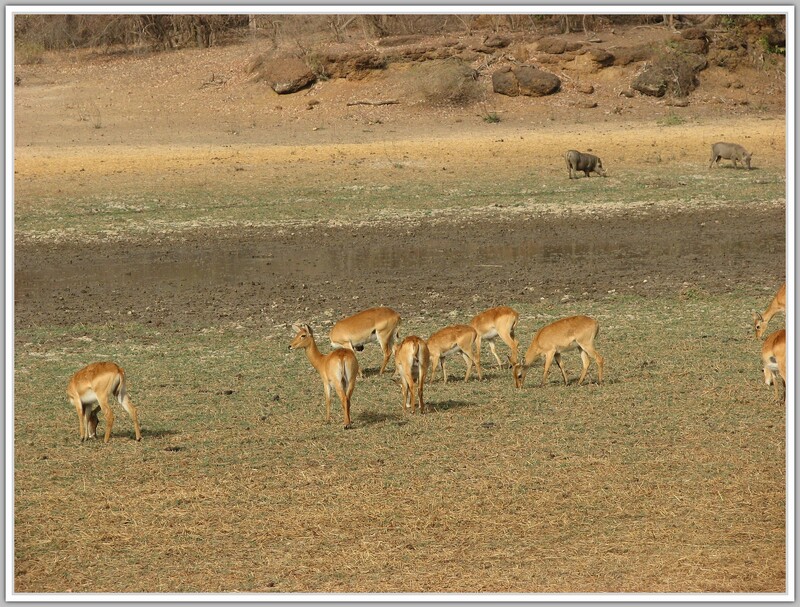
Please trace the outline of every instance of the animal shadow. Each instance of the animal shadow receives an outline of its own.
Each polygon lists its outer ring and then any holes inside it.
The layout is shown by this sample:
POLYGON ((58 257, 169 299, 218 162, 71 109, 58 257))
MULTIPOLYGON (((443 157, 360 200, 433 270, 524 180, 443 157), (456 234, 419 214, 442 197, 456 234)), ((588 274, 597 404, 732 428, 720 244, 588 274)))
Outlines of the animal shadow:
POLYGON ((382 412, 372 410, 368 410, 361 413, 354 419, 366 426, 377 424, 390 420, 395 420, 397 416, 395 414, 382 412))
POLYGON ((451 409, 457 409, 474 405, 474 403, 463 401, 447 400, 434 403, 432 402, 426 402, 426 411, 447 411, 451 409))

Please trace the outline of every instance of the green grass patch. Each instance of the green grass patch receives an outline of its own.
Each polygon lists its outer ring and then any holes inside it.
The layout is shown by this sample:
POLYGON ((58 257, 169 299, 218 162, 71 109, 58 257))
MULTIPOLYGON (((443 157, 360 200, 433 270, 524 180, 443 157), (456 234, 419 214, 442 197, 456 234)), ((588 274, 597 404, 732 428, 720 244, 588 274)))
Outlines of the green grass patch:
POLYGON ((785 180, 782 174, 770 170, 734 171, 682 166, 665 171, 661 163, 671 160, 655 155, 644 170, 609 167, 610 178, 568 180, 565 173, 526 171, 500 182, 451 177, 443 170, 441 179, 432 179, 430 173, 408 166, 408 179, 401 181, 358 181, 351 185, 236 186, 197 188, 174 188, 167 197, 155 190, 130 193, 112 193, 23 202, 15 209, 15 234, 24 236, 79 239, 84 236, 108 238, 180 231, 206 227, 216 228, 315 221, 355 222, 421 216, 432 213, 479 212, 494 206, 525 208, 535 211, 576 206, 581 209, 627 209, 636 205, 654 204, 664 208, 692 206, 703 207, 719 202, 776 201, 785 199, 785 180))

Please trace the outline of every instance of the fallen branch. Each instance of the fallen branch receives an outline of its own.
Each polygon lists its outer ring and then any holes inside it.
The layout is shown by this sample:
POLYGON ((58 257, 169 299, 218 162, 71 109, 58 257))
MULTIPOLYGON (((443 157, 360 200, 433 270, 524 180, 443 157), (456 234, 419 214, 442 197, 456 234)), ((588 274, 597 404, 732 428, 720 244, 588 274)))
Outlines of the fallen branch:
POLYGON ((347 102, 346 106, 363 105, 378 106, 383 105, 397 104, 401 103, 397 100, 370 101, 366 100, 347 102))

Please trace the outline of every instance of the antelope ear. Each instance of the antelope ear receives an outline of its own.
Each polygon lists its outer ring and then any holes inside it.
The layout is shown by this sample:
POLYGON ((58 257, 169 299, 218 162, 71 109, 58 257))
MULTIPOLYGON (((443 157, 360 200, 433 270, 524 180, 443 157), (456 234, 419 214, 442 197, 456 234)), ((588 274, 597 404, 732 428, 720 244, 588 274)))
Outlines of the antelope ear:
POLYGON ((301 331, 301 327, 296 323, 292 323, 292 328, 294 331, 299 333, 301 331))

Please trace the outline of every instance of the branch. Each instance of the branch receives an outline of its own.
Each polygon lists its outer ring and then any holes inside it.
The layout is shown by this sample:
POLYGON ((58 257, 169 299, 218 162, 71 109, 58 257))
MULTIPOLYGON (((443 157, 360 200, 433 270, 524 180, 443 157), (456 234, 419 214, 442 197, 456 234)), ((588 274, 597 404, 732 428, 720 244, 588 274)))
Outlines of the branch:
POLYGON ((347 106, 363 105, 378 106, 383 105, 398 104, 401 102, 397 100, 369 101, 368 100, 357 101, 347 102, 347 106))

